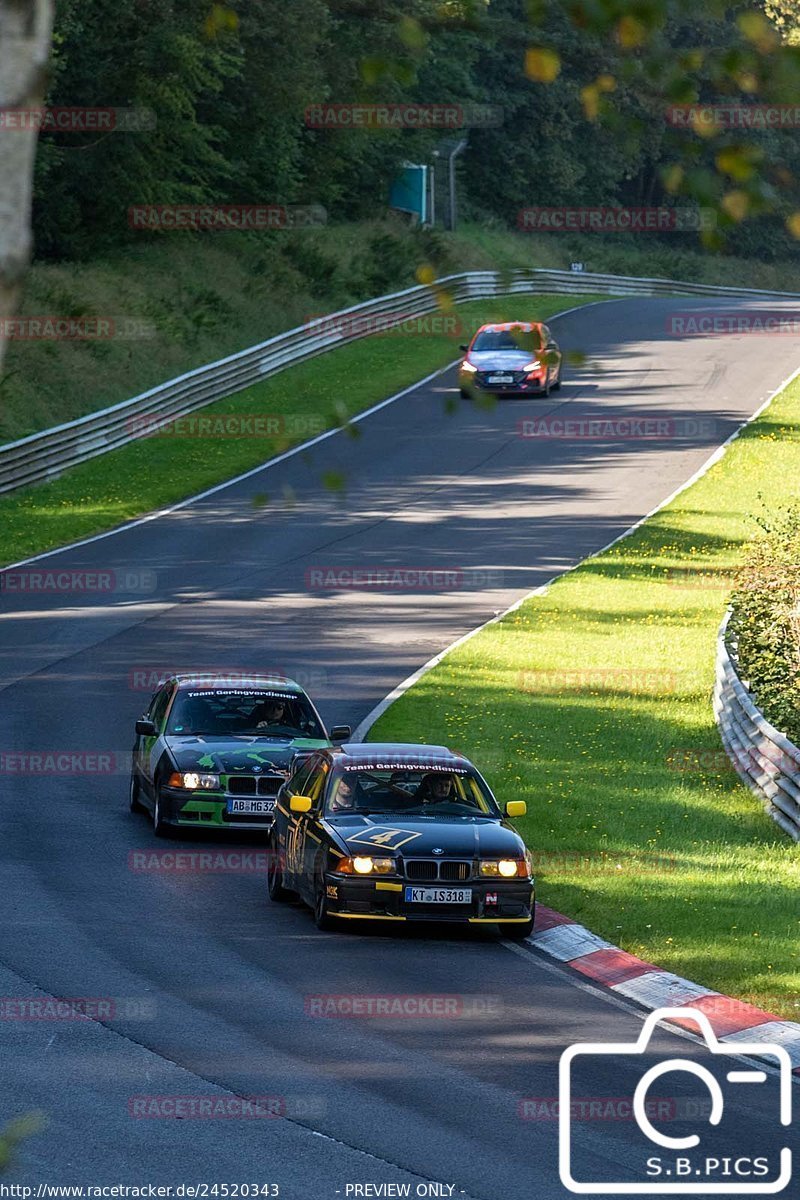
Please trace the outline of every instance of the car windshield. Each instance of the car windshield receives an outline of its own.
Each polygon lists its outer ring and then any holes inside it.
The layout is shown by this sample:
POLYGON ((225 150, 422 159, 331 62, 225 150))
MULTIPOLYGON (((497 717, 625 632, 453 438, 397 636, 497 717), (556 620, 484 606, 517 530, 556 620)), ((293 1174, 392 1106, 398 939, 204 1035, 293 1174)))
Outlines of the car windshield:
POLYGON ((324 739, 325 734, 305 696, 268 689, 221 689, 200 688, 182 690, 173 704, 166 733, 189 735, 280 737, 324 739))
POLYGON ((516 329, 514 330, 486 330, 478 334, 472 346, 472 351, 513 351, 529 353, 534 353, 544 348, 539 330, 530 330, 516 329))
POLYGON ((384 768, 359 767, 346 769, 334 776, 329 789, 325 810, 327 815, 337 815, 373 813, 414 814, 419 816, 500 815, 498 807, 491 793, 476 774, 467 769, 425 768, 384 768))

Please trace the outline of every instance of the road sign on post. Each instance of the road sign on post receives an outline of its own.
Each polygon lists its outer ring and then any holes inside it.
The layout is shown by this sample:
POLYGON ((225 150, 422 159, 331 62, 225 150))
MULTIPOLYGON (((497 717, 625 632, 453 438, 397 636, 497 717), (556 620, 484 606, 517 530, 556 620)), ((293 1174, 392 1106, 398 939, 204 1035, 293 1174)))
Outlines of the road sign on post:
POLYGON ((416 217, 421 225, 428 224, 428 166, 416 164, 405 164, 401 175, 393 181, 390 191, 389 206, 393 209, 410 213, 416 217))

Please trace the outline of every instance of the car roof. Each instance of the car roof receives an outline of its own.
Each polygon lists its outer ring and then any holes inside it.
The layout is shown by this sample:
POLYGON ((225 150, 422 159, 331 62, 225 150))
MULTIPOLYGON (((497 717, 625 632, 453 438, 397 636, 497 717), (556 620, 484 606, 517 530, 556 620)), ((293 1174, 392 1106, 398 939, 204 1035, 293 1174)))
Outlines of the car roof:
POLYGON ((513 322, 485 324, 478 329, 477 333, 488 331, 503 331, 520 330, 524 332, 531 332, 537 330, 541 330, 544 326, 544 322, 513 321, 513 322))
POLYGON ((380 763, 387 766, 410 767, 420 766, 434 771, 471 768, 472 764, 463 756, 443 746, 412 743, 346 743, 330 752, 337 766, 356 766, 360 765, 377 767, 380 763))
POLYGON ((295 681, 277 674, 237 672, 210 671, 204 672, 175 674, 165 678, 164 682, 174 681, 181 690, 194 686, 204 685, 211 690, 216 686, 219 690, 246 689, 260 689, 271 690, 298 695, 304 695, 304 689, 295 681))

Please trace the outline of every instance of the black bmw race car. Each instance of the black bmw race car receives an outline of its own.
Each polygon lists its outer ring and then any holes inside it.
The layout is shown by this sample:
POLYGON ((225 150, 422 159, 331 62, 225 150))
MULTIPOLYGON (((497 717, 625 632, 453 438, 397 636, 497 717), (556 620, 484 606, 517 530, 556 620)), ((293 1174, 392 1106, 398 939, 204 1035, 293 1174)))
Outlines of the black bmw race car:
POLYGON ((227 681, 216 675, 174 675, 164 681, 153 696, 147 711, 136 723, 129 800, 131 811, 150 811, 156 835, 163 836, 178 827, 251 830, 268 830, 273 822, 276 797, 295 760, 351 736, 349 726, 333 727, 329 735, 309 698, 298 684, 284 677, 256 676, 227 681))
POLYGON ((299 895, 313 910, 317 926, 325 930, 344 920, 427 921, 492 925, 512 938, 525 938, 533 929, 535 893, 531 859, 522 839, 505 818, 525 815, 525 802, 510 801, 502 812, 486 782, 467 759, 445 748, 416 745, 367 743, 320 749, 294 771, 279 792, 268 863, 268 889, 272 900, 283 901, 299 895))

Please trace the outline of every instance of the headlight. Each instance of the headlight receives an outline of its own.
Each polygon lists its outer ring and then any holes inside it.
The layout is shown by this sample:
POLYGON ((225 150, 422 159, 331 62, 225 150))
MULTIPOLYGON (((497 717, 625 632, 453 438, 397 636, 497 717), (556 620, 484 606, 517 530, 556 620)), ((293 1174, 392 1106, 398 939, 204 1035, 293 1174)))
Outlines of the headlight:
POLYGON ((190 772, 185 773, 175 772, 170 777, 168 782, 170 787, 192 790, 204 790, 215 791, 220 790, 220 778, 218 774, 190 772))
POLYGON ((538 369, 542 366, 541 362, 537 359, 525 365, 522 369, 526 371, 530 371, 538 369))
POLYGON ((470 362, 468 360, 464 360, 461 364, 461 370, 470 373, 475 373, 478 368, 470 362))
POLYGON ((523 860, 501 859, 503 860, 488 860, 480 863, 480 873, 485 876, 502 877, 508 878, 527 875, 527 863, 523 860))
POLYGON ((395 862, 393 858, 365 856, 350 857, 340 858, 335 868, 336 873, 367 875, 391 873, 395 871, 395 862))

